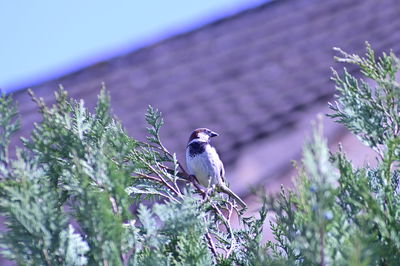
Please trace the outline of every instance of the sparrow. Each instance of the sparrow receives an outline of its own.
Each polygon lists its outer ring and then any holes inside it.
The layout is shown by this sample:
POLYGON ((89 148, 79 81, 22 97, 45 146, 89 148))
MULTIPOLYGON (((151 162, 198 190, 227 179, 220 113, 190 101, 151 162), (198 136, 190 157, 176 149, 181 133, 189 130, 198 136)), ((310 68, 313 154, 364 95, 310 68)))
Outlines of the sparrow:
POLYGON ((186 147, 186 162, 189 174, 194 176, 201 185, 209 189, 212 188, 216 188, 232 197, 236 201, 244 208, 248 206, 231 190, 228 187, 225 178, 225 173, 224 166, 215 148, 210 143, 210 138, 218 136, 218 134, 206 128, 200 128, 193 131, 191 134, 186 147))

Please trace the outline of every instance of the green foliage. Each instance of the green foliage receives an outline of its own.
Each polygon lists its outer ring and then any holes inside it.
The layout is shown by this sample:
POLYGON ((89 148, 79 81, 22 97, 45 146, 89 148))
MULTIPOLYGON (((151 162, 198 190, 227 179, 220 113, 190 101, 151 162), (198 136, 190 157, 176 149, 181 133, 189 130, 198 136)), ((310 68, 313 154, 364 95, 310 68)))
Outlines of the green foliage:
POLYGON ((362 74, 368 78, 368 82, 357 78, 345 70, 342 76, 333 70, 333 79, 340 94, 336 96, 336 103, 329 105, 334 112, 331 116, 344 125, 368 146, 377 152, 376 167, 367 166, 356 169, 341 150, 333 155, 329 153, 326 143, 321 137, 320 128, 316 126, 313 136, 304 147, 303 160, 296 182, 295 192, 283 192, 276 198, 268 198, 270 209, 276 213, 275 221, 271 226, 276 240, 268 243, 276 258, 287 258, 289 264, 314 265, 398 265, 400 254, 400 213, 398 207, 399 197, 399 173, 398 168, 400 139, 398 130, 399 116, 399 95, 400 87, 395 79, 400 60, 392 52, 376 59, 373 51, 367 43, 367 53, 365 58, 348 54, 336 48, 345 58, 336 58, 340 62, 353 63, 359 67, 362 74))
POLYGON ((149 107, 146 117, 149 135, 147 142, 138 141, 129 137, 121 125, 109 112, 109 96, 103 87, 93 115, 86 109, 83 102, 68 98, 66 91, 61 87, 56 93, 56 104, 49 106, 29 92, 37 104, 43 120, 35 126, 30 138, 23 140, 24 148, 16 150, 16 156, 13 160, 9 159, 7 146, 18 125, 16 108, 10 96, 3 96, 0 102, 2 114, 0 123, 2 132, 1 145, 1 172, 0 211, 6 218, 7 231, 2 233, 0 240, 4 256, 22 265, 145 265, 149 264, 164 265, 209 265, 224 260, 234 261, 237 240, 229 218, 234 211, 240 216, 243 211, 223 195, 213 194, 203 200, 200 192, 192 186, 185 171, 178 162, 175 155, 169 152, 161 142, 159 134, 163 122, 159 111, 149 107), (133 213, 130 208, 137 208, 133 213))
POLYGON ((139 212, 139 219, 143 227, 142 241, 146 244, 144 249, 139 252, 136 259, 139 265, 148 265, 156 263, 156 265, 170 264, 173 265, 210 265, 212 261, 211 255, 208 250, 207 243, 203 236, 207 233, 207 228, 208 224, 205 219, 204 214, 199 216, 199 205, 197 201, 187 196, 181 203, 171 202, 164 204, 154 204, 152 211, 141 205, 139 212), (156 217, 161 222, 157 223, 156 217))
POLYGON ((400 95, 399 84, 396 80, 396 74, 400 68, 400 61, 392 52, 389 54, 383 53, 382 57, 376 59, 375 54, 367 42, 367 52, 364 58, 354 55, 347 54, 338 48, 334 49, 340 52, 343 58, 337 58, 338 61, 357 65, 368 80, 358 79, 352 75, 345 69, 343 77, 333 70, 333 79, 336 84, 336 88, 340 93, 335 104, 331 104, 330 107, 335 113, 331 116, 344 125, 353 133, 361 139, 365 144, 374 149, 383 157, 385 147, 380 146, 387 146, 387 141, 394 138, 399 135, 400 117, 398 114, 398 102, 400 95))
POLYGON ((392 52, 376 59, 373 51, 368 44, 366 57, 352 56, 338 49, 343 57, 337 61, 355 64, 367 80, 357 78, 345 70, 343 74, 332 71, 338 93, 335 103, 330 105, 333 111, 332 117, 344 125, 377 153, 377 165, 358 168, 352 165, 343 152, 330 153, 322 136, 320 122, 314 126, 314 132, 305 145, 293 191, 282 189, 278 195, 260 195, 262 203, 257 215, 246 217, 236 203, 221 193, 213 193, 205 198, 175 157, 162 143, 159 134, 163 124, 161 112, 149 106, 145 119, 149 125, 147 142, 131 139, 110 112, 109 97, 103 86, 93 114, 86 109, 84 102, 70 99, 62 87, 56 92, 56 104, 49 106, 32 94, 42 116, 42 121, 36 125, 29 139, 23 139, 23 148, 17 148, 10 158, 8 149, 11 135, 18 129, 17 108, 9 95, 0 97, 0 212, 6 219, 7 231, 1 233, 0 240, 3 255, 21 265, 399 265, 400 252, 399 169, 399 85, 395 78, 400 66, 399 60, 392 52), (261 239, 268 213, 271 218, 269 224, 275 239, 265 242, 261 239), (235 229, 231 223, 234 216, 238 216, 239 224, 235 229))
POLYGON ((67 217, 60 207, 56 193, 47 183, 39 178, 44 174, 42 170, 31 164, 21 155, 18 156, 19 163, 14 166, 14 170, 18 175, 3 182, 1 188, 1 197, 0 204, 2 213, 6 216, 7 220, 6 224, 10 230, 0 239, 6 248, 4 255, 22 265, 39 265, 43 264, 54 265, 62 263, 69 265, 85 265, 87 261, 85 254, 89 249, 87 243, 83 241, 81 236, 75 233, 72 227, 68 223, 67 217))
POLYGON ((0 98, 0 174, 5 177, 8 176, 8 169, 9 159, 8 148, 10 141, 10 136, 18 130, 19 126, 18 112, 16 107, 12 100, 11 96, 7 96, 3 94, 0 98))

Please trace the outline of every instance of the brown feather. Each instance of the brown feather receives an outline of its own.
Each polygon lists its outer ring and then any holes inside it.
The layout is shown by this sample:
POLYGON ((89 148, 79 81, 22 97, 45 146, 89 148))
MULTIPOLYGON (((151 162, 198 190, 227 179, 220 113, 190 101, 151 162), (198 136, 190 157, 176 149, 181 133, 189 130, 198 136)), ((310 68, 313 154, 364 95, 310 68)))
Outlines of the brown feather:
POLYGON ((192 132, 188 141, 189 144, 193 139, 195 139, 199 137, 199 133, 203 132, 207 130, 206 128, 199 128, 197 129, 196 129, 192 132))

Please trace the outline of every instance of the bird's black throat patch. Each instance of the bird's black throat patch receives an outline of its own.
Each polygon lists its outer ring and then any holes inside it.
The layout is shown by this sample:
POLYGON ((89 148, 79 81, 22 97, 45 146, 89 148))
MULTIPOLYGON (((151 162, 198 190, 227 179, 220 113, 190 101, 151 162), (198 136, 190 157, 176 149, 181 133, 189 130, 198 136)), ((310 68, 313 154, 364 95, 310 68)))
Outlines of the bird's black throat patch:
POLYGON ((192 158, 193 157, 204 152, 205 150, 205 148, 208 143, 206 142, 194 141, 188 145, 189 149, 189 154, 192 158))

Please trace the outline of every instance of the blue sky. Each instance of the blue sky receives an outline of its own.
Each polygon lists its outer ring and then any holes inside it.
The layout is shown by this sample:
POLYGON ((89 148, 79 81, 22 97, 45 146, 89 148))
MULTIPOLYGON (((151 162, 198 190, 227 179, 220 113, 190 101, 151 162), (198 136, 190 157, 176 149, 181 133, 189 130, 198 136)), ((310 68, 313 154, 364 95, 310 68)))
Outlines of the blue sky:
POLYGON ((262 0, 204 0, 200 1, 170 0, 155 0, 151 1, 127 0, 111 1, 95 0, 0 0, 0 88, 5 91, 10 91, 32 85, 59 76, 88 65, 135 49, 172 35, 192 29, 217 19, 263 2, 262 0))

